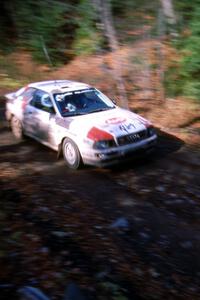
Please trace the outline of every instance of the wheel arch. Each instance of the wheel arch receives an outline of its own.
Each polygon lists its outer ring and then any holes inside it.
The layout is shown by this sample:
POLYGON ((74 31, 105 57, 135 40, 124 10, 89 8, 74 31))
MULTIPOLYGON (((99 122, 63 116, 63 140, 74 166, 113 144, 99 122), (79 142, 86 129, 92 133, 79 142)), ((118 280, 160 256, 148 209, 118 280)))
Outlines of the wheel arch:
POLYGON ((57 159, 59 159, 61 157, 62 153, 62 149, 63 143, 66 138, 67 138, 69 137, 66 136, 62 137, 62 138, 59 144, 58 145, 57 159))
POLYGON ((62 147, 63 156, 69 168, 74 169, 79 169, 83 164, 82 156, 80 152, 79 148, 77 144, 72 138, 68 137, 67 137, 63 140, 62 147))
POLYGON ((11 120, 14 115, 13 113, 7 110, 5 112, 5 117, 8 123, 10 124, 11 120))
POLYGON ((72 141, 76 146, 79 150, 80 154, 81 154, 79 146, 77 144, 76 139, 75 141, 72 137, 68 136, 67 137, 66 135, 62 137, 60 143, 58 145, 58 151, 57 158, 61 158, 60 157, 62 154, 62 149, 63 143, 65 139, 69 139, 72 140, 72 141))

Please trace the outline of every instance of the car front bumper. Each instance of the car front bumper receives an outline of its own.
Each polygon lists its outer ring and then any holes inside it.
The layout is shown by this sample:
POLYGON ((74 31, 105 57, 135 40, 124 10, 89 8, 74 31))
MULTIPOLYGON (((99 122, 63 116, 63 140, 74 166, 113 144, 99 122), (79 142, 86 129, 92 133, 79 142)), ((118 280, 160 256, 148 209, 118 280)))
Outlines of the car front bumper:
POLYGON ((120 162, 132 159, 137 155, 141 155, 146 153, 150 153, 155 147, 157 143, 157 135, 154 135, 149 138, 144 140, 137 143, 127 145, 105 150, 99 151, 95 151, 90 155, 82 156, 84 164, 93 165, 102 167, 111 166, 120 163, 120 162))

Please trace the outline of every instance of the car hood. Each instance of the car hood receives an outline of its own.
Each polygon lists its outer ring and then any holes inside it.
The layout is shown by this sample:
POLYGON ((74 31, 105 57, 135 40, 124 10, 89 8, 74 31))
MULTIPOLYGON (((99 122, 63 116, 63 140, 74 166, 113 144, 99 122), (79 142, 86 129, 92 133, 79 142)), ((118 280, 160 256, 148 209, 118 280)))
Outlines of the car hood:
POLYGON ((88 138, 94 140, 108 139, 115 138, 125 135, 138 132, 146 129, 150 124, 147 120, 138 115, 127 110, 116 107, 116 108, 101 112, 86 114, 88 115, 75 116, 77 117, 64 118, 68 126, 69 131, 78 136, 84 138, 88 138))

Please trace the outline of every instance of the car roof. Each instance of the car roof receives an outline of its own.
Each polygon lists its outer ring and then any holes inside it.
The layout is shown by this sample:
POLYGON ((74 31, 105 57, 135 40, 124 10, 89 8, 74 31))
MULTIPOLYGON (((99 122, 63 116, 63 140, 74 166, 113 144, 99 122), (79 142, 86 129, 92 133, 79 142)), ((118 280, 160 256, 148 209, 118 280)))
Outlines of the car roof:
POLYGON ((79 82, 67 80, 51 80, 49 81, 44 81, 32 83, 27 86, 31 87, 41 89, 44 91, 51 93, 63 93, 71 91, 75 91, 77 90, 90 88, 91 87, 87 84, 79 82))

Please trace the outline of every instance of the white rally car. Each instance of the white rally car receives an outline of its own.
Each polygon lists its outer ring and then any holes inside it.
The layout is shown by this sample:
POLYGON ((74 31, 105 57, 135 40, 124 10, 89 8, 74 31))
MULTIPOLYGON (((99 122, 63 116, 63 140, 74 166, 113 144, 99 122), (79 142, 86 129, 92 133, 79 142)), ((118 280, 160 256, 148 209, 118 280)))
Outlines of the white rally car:
POLYGON ((155 131, 151 123, 142 117, 130 111, 117 107, 111 100, 98 90, 86 84, 82 83, 65 80, 57 80, 53 81, 46 81, 29 84, 16 92, 5 95, 7 99, 6 104, 6 118, 10 122, 11 128, 15 137, 20 140, 25 135, 29 136, 59 152, 62 152, 67 164, 69 168, 77 169, 82 163, 100 166, 106 166, 114 164, 125 158, 133 157, 135 152, 152 149, 155 146, 157 138, 155 131))

